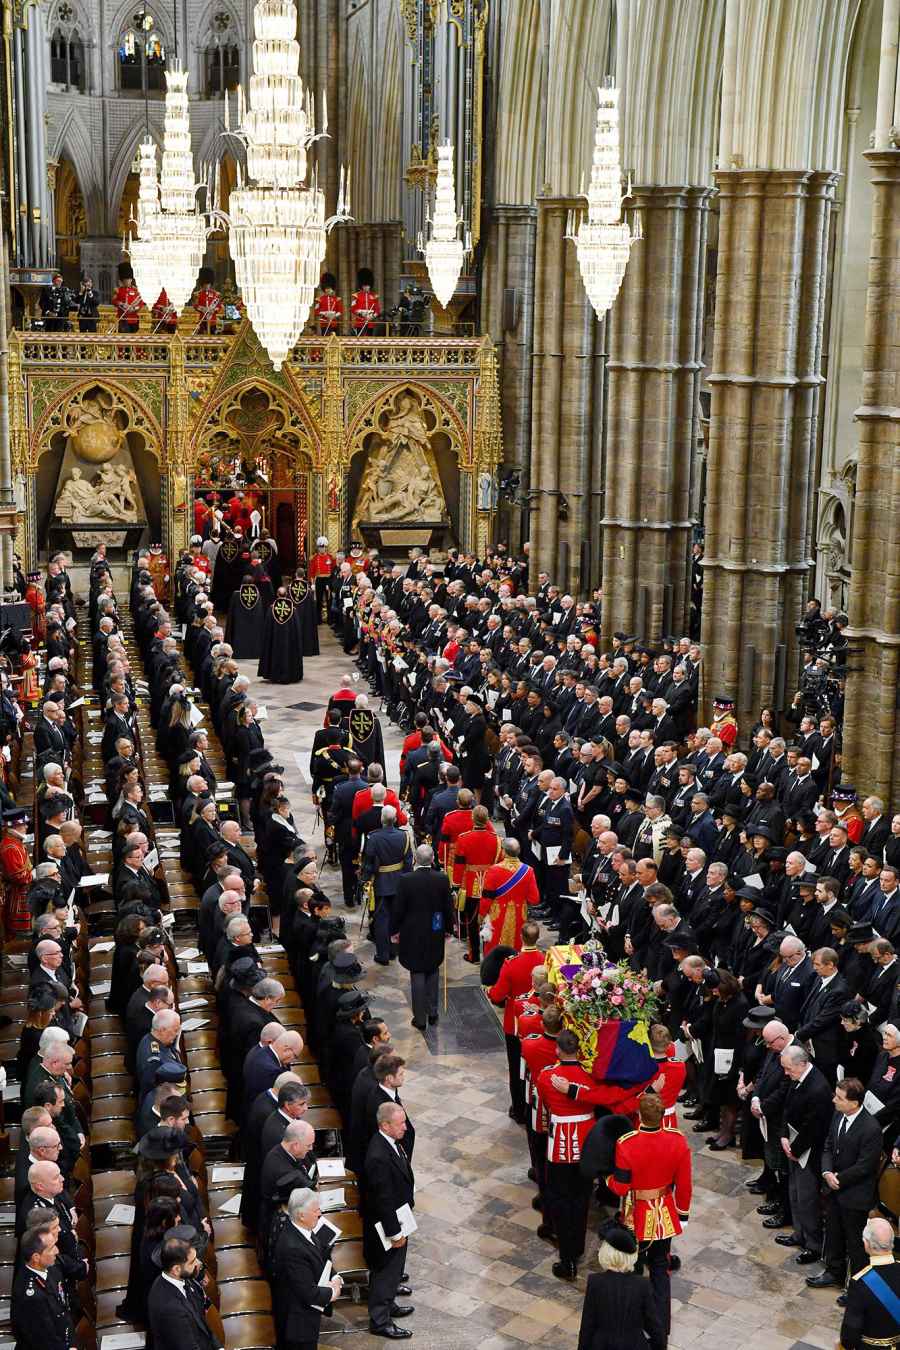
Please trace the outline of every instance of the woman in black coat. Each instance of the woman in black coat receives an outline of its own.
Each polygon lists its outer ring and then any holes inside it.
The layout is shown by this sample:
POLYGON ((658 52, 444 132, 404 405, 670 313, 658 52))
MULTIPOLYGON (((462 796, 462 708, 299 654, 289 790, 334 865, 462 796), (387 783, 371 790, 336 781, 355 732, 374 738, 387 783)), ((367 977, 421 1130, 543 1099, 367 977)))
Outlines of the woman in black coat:
POLYGON ((873 1074, 875 1063, 882 1050, 882 1041, 878 1031, 871 1025, 867 1005, 862 1000, 851 1000, 841 1009, 841 1024, 847 1038, 842 1058, 843 1076, 856 1078, 867 1085, 873 1074))
POLYGON ((107 1009, 123 1017, 130 998, 141 982, 137 965, 138 940, 146 926, 142 918, 132 914, 121 919, 116 930, 110 982, 110 990, 106 1000, 107 1009))
POLYGON ((634 1273, 637 1256, 637 1245, 634 1235, 612 1219, 600 1229, 600 1244, 597 1255, 600 1273, 588 1276, 577 1350, 665 1350, 667 1335, 650 1281, 634 1273))
POLYGON ((743 1023, 748 1011, 748 1003, 742 992, 739 980, 729 970, 718 968, 718 984, 714 991, 712 1022, 712 1043, 709 1067, 709 1102, 718 1105, 720 1113, 718 1134, 707 1143, 711 1149, 719 1151, 733 1146, 735 1142, 735 1128, 738 1104, 737 1085, 746 1035, 743 1023))

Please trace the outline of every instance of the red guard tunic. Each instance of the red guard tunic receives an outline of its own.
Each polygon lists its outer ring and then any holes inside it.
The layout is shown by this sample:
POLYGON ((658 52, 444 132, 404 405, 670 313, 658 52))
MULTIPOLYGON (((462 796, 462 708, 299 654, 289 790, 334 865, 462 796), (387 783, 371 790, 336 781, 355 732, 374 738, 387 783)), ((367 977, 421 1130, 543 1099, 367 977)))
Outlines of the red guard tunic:
POLYGON ((454 868, 454 883, 464 888, 467 900, 481 899, 485 875, 497 862, 502 850, 494 828, 490 825, 480 829, 470 829, 458 835, 455 845, 454 868))
POLYGON ((447 871, 452 885, 457 886, 462 885, 463 875, 462 867, 455 861, 459 838, 466 832, 472 829, 472 808, 452 810, 444 816, 438 844, 438 858, 441 866, 447 871))
POLYGON ((713 735, 718 737, 727 751, 732 750, 737 736, 738 728, 736 720, 730 710, 719 714, 714 714, 710 728, 713 735))
POLYGON ((542 1011, 532 988, 525 993, 517 996, 513 999, 513 1013, 515 1033, 521 1039, 528 1035, 541 1030, 542 1011))
POLYGON ((4 928, 7 937, 20 937, 31 933, 33 920, 27 905, 27 891, 32 879, 32 869, 28 851, 20 836, 10 830, 0 840, 0 872, 5 888, 4 928))
POLYGON ((595 1081, 580 1064, 574 1061, 554 1061, 540 1072, 536 1080, 536 1088, 540 1103, 549 1120, 548 1152, 547 1157, 548 1163, 571 1164, 580 1161, 584 1141, 595 1121, 593 1106, 603 1101, 603 1086, 595 1081), (565 1078, 569 1083, 578 1084, 579 1093, 576 1100, 552 1086, 551 1077, 555 1075, 565 1078))
POLYGON ((177 316, 174 308, 169 300, 164 288, 160 293, 152 308, 151 315, 154 328, 159 332, 175 333, 177 329, 177 316))
POLYGON ((625 1197, 624 1218, 639 1242, 650 1242, 677 1236, 688 1218, 692 1195, 692 1166, 689 1145, 679 1130, 642 1127, 622 1136, 616 1143, 614 1172, 607 1180, 607 1185, 615 1194, 625 1197))
MULTIPOLYGON (((399 766, 401 776, 404 771, 408 754, 413 750, 421 747, 422 743, 420 730, 416 730, 405 737, 401 751, 399 766)), ((443 757, 446 762, 451 762, 453 757, 452 752, 441 740, 440 743, 443 757)))
POLYGON ((558 1057, 556 1040, 539 1031, 523 1038, 521 1048, 524 1075, 526 1084, 526 1102, 530 1111, 532 1128, 536 1133, 547 1134, 549 1122, 543 1109, 536 1087, 537 1080, 544 1069, 551 1065, 558 1063, 558 1057))
POLYGON ((112 302, 116 309, 119 322, 119 331, 126 332, 136 332, 139 326, 139 313, 144 307, 139 291, 133 283, 124 283, 115 290, 112 298, 112 302))
POLYGON ((381 304, 378 295, 367 287, 364 287, 354 293, 351 300, 351 323, 355 333, 359 336, 371 335, 377 322, 381 315, 381 304))
POLYGON ((316 551, 309 560, 308 575, 310 581, 314 581, 319 577, 330 578, 336 566, 336 559, 328 552, 322 552, 316 551))
POLYGON ((221 294, 214 287, 204 287, 196 292, 192 304, 199 317, 198 332, 203 333, 212 333, 216 331, 218 317, 223 307, 221 294))
POLYGON ((663 1123, 664 1129, 678 1129, 677 1104, 678 1098, 684 1086, 686 1075, 686 1065, 674 1057, 674 1047, 665 1058, 656 1061, 657 1068, 656 1077, 662 1076, 665 1081, 656 1090, 666 1108, 663 1123))
POLYGON ((343 305, 340 298, 330 291, 326 291, 317 298, 314 308, 320 335, 328 336, 339 330, 340 325, 343 314, 343 305))
POLYGON ((39 582, 29 582, 26 588, 25 597, 25 602, 30 607, 32 614, 32 628, 35 638, 40 641, 44 639, 46 630, 45 625, 46 600, 42 586, 39 582))
POLYGON ((522 926, 527 919, 528 906, 537 904, 540 898, 534 871, 531 867, 514 859, 505 859, 485 872, 479 911, 482 921, 487 920, 491 930, 490 937, 484 941, 485 954, 497 945, 520 947, 522 926))
POLYGON ((536 948, 525 948, 514 956, 508 957, 501 968, 498 980, 489 991, 488 997, 493 1004, 504 1006, 503 1030, 506 1035, 511 1036, 515 1034, 515 1018, 514 1000, 516 996, 527 992, 532 986, 532 972, 536 966, 544 963, 546 953, 536 948))

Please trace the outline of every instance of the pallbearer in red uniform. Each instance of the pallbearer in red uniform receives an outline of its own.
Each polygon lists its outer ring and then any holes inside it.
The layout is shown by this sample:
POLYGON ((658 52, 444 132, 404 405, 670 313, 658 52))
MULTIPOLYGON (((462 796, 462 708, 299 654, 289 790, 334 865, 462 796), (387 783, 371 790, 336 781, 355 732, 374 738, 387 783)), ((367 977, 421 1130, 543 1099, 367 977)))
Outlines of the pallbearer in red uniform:
POLYGON ((523 949, 503 963, 498 980, 487 993, 491 1002, 504 1008, 503 1027, 506 1043, 511 1104, 508 1114, 520 1123, 524 1123, 525 1115, 524 1090, 520 1074, 520 1042, 515 1032, 514 1011, 514 1000, 517 995, 527 992, 532 984, 532 972, 535 966, 544 963, 545 953, 536 947, 540 930, 538 922, 529 920, 522 929, 523 949))
POLYGON ((355 336, 362 337, 373 336, 380 332, 381 302, 374 290, 374 275, 370 268, 360 268, 357 275, 358 288, 351 298, 351 323, 355 336))
POLYGON ((148 566, 155 595, 162 604, 167 602, 170 573, 168 557, 163 553, 161 544, 156 543, 150 545, 149 552, 150 558, 148 566))
POLYGON ((640 1101, 640 1129, 623 1135, 616 1143, 614 1173, 606 1179, 612 1193, 625 1197, 624 1222, 633 1230, 640 1245, 641 1261, 646 1265, 665 1329, 670 1327, 671 1307, 669 1263, 671 1239, 681 1233, 689 1215, 692 1193, 692 1167, 690 1150, 684 1135, 679 1130, 662 1128, 665 1106, 660 1097, 648 1092, 640 1101))
POLYGON ((485 874, 502 856, 502 846, 490 821, 489 812, 485 807, 477 806, 471 813, 472 829, 460 834, 455 843, 453 884, 459 887, 463 897, 463 921, 467 933, 469 949, 464 958, 468 963, 480 962, 480 919, 479 910, 485 874))
POLYGON ((677 1104, 678 1098, 684 1087, 686 1072, 685 1063, 675 1058, 675 1050, 669 1030, 662 1024, 653 1024, 650 1029, 650 1043, 657 1073, 656 1077, 653 1081, 653 1089, 661 1099, 665 1109, 663 1123, 665 1129, 678 1129, 677 1104))
POLYGON ((153 306, 151 312, 153 331, 158 334, 162 333, 173 334, 177 331, 177 315, 175 310, 168 298, 166 291, 162 289, 153 306))
POLYGON ((328 549, 328 541, 326 536, 319 536, 316 540, 316 551, 309 560, 308 575, 310 582, 314 583, 315 589, 317 622, 321 622, 323 606, 326 602, 330 581, 336 566, 336 559, 328 549))
POLYGON ((191 565, 202 573, 208 579, 211 575, 212 568, 208 558, 202 551, 202 545, 203 541, 201 535, 195 533, 190 540, 190 550, 192 562, 191 565))
POLYGON ((198 314, 197 332, 201 334, 212 334, 217 331, 218 319, 223 307, 221 294, 215 289, 213 268, 203 267, 199 273, 199 289, 195 292, 192 302, 193 307, 198 314))
POLYGON ((123 333, 133 333, 138 331, 140 320, 140 312, 144 307, 143 301, 134 283, 133 270, 129 264, 123 262, 118 268, 119 285, 112 297, 112 302, 116 309, 118 320, 118 332, 123 333))
POLYGON ((339 332, 343 315, 343 304, 340 298, 336 293, 337 287, 337 280, 333 274, 326 272, 321 277, 321 292, 315 303, 315 313, 320 335, 327 336, 339 332))
POLYGON ((540 1029, 523 1037, 521 1041, 521 1057, 527 1109, 526 1129, 532 1168, 539 1193, 541 1209, 545 1205, 548 1122, 537 1092, 537 1081, 542 1071, 550 1065, 558 1062, 557 1038, 563 1028, 561 1011, 555 1006, 546 1008, 542 1015, 540 1029))
POLYGON ((591 1182, 581 1174, 580 1164, 583 1144, 595 1121, 594 1106, 600 1103, 603 1093, 602 1086, 589 1075, 578 1060, 578 1040, 571 1031, 563 1030, 557 1038, 558 1060, 541 1071, 535 1082, 540 1107, 548 1119, 546 1185, 544 1199, 544 1223, 538 1231, 544 1237, 554 1236, 558 1242, 560 1259, 552 1268, 555 1277, 570 1280, 576 1277, 578 1260, 583 1256, 591 1182))
POLYGON ((539 904, 540 896, 533 868, 521 861, 519 841, 509 837, 503 841, 504 858, 485 874, 479 910, 485 955, 497 945, 521 947, 522 926, 528 918, 528 906, 539 904))
POLYGON ((474 796, 470 790, 461 787, 458 793, 456 809, 448 812, 443 818, 437 843, 438 859, 441 866, 447 872, 452 886, 458 888, 462 882, 462 871, 456 863, 455 859, 457 844, 460 836, 473 828, 473 814, 474 796))
POLYGON ((5 828, 0 843, 0 876, 5 894, 5 902, 3 906, 3 927, 6 939, 21 938, 31 933, 32 920, 27 901, 27 892, 32 880, 32 870, 30 856, 24 840, 28 832, 28 813, 22 808, 14 808, 4 813, 5 828))

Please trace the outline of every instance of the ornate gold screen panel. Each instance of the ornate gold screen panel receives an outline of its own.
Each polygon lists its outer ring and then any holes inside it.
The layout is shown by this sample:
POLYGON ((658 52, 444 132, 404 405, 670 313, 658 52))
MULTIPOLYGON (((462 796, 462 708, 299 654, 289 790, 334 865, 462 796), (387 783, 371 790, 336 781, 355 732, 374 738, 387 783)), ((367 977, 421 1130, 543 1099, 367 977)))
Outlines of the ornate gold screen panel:
POLYGON ((37 484, 41 457, 69 445, 83 462, 101 464, 126 443, 152 457, 159 469, 160 534, 169 555, 186 546, 193 527, 192 505, 195 488, 212 487, 223 464, 233 473, 252 470, 278 499, 294 494, 298 555, 321 533, 334 548, 345 545, 359 518, 355 505, 369 511, 373 500, 397 519, 427 518, 441 511, 450 535, 465 549, 482 550, 492 537, 495 471, 503 456, 495 352, 489 339, 302 339, 282 370, 276 373, 247 321, 232 336, 203 338, 141 335, 11 334, 10 357, 13 467, 23 513, 18 536, 19 549, 30 567, 39 560, 37 484))

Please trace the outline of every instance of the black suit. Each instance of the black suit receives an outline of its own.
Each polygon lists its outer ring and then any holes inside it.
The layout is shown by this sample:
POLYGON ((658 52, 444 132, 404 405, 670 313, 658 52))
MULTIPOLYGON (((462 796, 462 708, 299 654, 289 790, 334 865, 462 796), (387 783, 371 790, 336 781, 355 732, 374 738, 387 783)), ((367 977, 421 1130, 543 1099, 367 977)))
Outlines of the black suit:
POLYGON ((169 1280, 159 1276, 151 1287, 148 1299, 148 1321, 153 1338, 154 1350, 213 1350, 219 1344, 207 1325, 201 1304, 202 1292, 192 1281, 185 1280, 185 1293, 180 1292, 169 1280))
POLYGON ((414 1208, 414 1177, 407 1154, 400 1145, 396 1145, 377 1129, 367 1148, 363 1172, 365 1200, 365 1218, 369 1260, 373 1270, 369 1293, 369 1313, 370 1325, 381 1328, 391 1324, 391 1310, 404 1268, 407 1245, 385 1249, 374 1225, 380 1224, 388 1241, 401 1233, 396 1211, 404 1205, 414 1208))
POLYGON ((765 991, 773 996, 776 1016, 788 1026, 792 1031, 799 1025, 800 1015, 812 987, 817 984, 819 978, 814 969, 808 955, 797 965, 791 968, 784 965, 775 973, 765 991))
POLYGON ((848 1261, 851 1276, 869 1263, 862 1241, 862 1232, 870 1210, 875 1206, 882 1145, 882 1133, 877 1123, 864 1108, 850 1122, 840 1113, 834 1113, 822 1154, 821 1171, 835 1173, 840 1184, 838 1190, 827 1190, 824 1260, 827 1272, 843 1283, 846 1278, 848 1261))
POLYGON ((801 1010, 800 1021, 796 1034, 797 1040, 811 1043, 816 1065, 833 1087, 836 1080, 836 1072, 846 1040, 840 1021, 841 1009, 851 996, 848 987, 841 974, 836 974, 825 987, 819 979, 814 985, 801 1010))
POLYGON ((821 1251, 822 1219, 820 1197, 821 1153, 832 1115, 831 1091, 827 1079, 812 1065, 802 1082, 792 1082, 786 1094, 781 1133, 782 1139, 788 1141, 795 1159, 800 1159, 809 1149, 809 1156, 805 1167, 798 1161, 789 1161, 789 1190, 794 1230, 806 1250, 821 1251))
POLYGON ((312 1150, 304 1157, 296 1159, 284 1150, 283 1143, 278 1143, 265 1156, 260 1174, 260 1195, 258 1231, 260 1241, 265 1249, 274 1213, 279 1203, 277 1184, 290 1173, 295 1178, 294 1183, 295 1188, 315 1189, 317 1180, 316 1158, 312 1150))
POLYGON ((323 1311, 330 1316, 333 1290, 330 1284, 320 1283, 330 1250, 321 1234, 308 1236, 291 1222, 287 1222, 278 1237, 273 1256, 273 1307, 278 1350, 316 1350, 323 1311))
MULTIPOLYGON (((890 837, 890 822, 882 815, 866 826, 859 841, 861 846, 881 861, 883 857, 884 848, 890 837)), ((37 728, 35 734, 35 741, 37 744, 37 728)))

